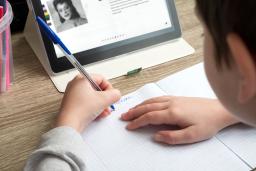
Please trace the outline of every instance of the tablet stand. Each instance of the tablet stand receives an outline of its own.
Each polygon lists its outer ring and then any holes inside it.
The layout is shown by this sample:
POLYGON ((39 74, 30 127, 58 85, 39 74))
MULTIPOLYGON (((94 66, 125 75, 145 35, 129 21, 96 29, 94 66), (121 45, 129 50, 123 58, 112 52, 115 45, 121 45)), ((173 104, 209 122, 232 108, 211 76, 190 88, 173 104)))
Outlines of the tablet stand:
MULTIPOLYGON (((115 78, 137 70, 143 69, 164 63, 165 62, 186 56, 194 53, 194 50, 184 39, 180 38, 178 39, 156 45, 139 50, 129 53, 118 56, 102 61, 91 64, 85 66, 85 69, 90 73, 95 73, 100 74, 104 76, 108 79, 115 78)), ((40 32, 40 31, 32 13, 30 9, 28 16, 24 32, 25 37, 31 47, 40 61, 56 87, 60 92, 64 92, 68 82, 73 79, 76 74, 78 74, 78 71, 74 69, 58 73, 54 73, 51 68, 46 52, 40 32)))
POLYGON ((28 43, 38 58, 41 63, 48 74, 49 76, 53 76, 54 74, 54 73, 51 68, 47 55, 40 32, 40 31, 37 24, 35 18, 31 15, 33 15, 31 11, 30 9, 28 15, 24 30, 24 35, 28 43))

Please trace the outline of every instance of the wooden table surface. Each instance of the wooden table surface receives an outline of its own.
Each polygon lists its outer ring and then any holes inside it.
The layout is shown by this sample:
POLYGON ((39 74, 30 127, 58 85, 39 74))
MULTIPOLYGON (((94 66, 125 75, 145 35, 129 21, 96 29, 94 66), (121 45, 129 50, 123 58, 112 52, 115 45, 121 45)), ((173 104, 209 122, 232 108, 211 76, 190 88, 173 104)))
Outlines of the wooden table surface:
MULTIPOLYGON (((59 109, 60 103, 63 95, 57 91, 30 47, 27 43, 22 33, 20 33, 12 36, 12 41, 14 58, 15 76, 15 80, 14 84, 8 92, 0 95, 0 170, 2 171, 6 170, 11 171, 22 170, 28 157, 37 146, 41 135, 51 129, 51 125, 53 124, 59 109)), ((121 77, 111 80, 111 81, 115 87, 120 89, 123 94, 133 91, 147 83, 156 81, 187 67, 202 61, 202 40, 201 36, 202 32, 202 28, 194 13, 195 0, 175 0, 184 38, 196 49, 196 53, 187 57, 169 62, 143 71, 136 75, 131 77, 121 77)))

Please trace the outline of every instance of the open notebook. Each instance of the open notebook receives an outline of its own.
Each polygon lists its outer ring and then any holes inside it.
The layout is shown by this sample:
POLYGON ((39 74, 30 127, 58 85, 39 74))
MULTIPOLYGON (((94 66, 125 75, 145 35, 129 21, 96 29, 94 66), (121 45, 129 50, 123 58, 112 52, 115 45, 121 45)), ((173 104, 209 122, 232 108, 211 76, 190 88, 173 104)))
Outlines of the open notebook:
POLYGON ((146 127, 133 132, 125 130, 126 123, 120 120, 120 115, 125 112, 130 108, 147 99, 158 96, 167 95, 191 96, 216 98, 208 83, 203 70, 203 64, 199 64, 177 73, 155 83, 151 83, 146 85, 134 92, 124 96, 119 102, 115 104, 116 110, 113 114, 105 119, 95 122, 91 125, 83 135, 86 144, 87 164, 88 171, 169 171, 173 170, 177 171, 194 170, 221 171, 225 171, 229 170, 236 171, 250 170, 256 166, 256 130, 252 128, 241 125, 228 128, 209 140, 190 145, 183 145, 171 146, 155 143, 152 139, 152 135, 158 130, 163 129, 163 127, 146 127))

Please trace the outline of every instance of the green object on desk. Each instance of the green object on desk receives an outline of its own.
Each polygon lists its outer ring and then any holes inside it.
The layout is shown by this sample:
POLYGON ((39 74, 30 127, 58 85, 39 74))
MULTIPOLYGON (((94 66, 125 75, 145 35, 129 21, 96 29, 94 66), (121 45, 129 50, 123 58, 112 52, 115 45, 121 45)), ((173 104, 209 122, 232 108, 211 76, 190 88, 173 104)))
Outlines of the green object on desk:
POLYGON ((126 75, 129 76, 139 73, 142 69, 142 66, 141 68, 135 69, 128 72, 127 73, 126 75))

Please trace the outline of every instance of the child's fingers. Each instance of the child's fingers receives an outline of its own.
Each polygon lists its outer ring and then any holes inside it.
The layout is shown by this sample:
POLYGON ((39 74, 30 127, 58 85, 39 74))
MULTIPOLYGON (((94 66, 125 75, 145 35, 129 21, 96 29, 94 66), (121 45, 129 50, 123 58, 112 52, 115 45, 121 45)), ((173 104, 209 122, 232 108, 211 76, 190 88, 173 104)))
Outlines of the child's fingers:
POLYGON ((169 120, 168 116, 169 117, 167 112, 168 112, 167 110, 163 110, 161 111, 156 111, 150 112, 136 119, 127 125, 127 129, 132 130, 142 127, 146 126, 147 125, 154 125, 167 124, 165 123, 169 120))
MULTIPOLYGON (((96 84, 100 86, 99 87, 103 90, 113 89, 111 88, 113 88, 111 83, 105 78, 101 75, 97 74, 92 74, 92 78, 94 82, 95 81, 96 84)), ((73 80, 82 80, 80 79, 84 80, 83 79, 89 82, 82 74, 78 74, 73 80)))
POLYGON ((101 119, 106 117, 106 116, 110 115, 111 112, 109 108, 105 109, 97 118, 97 119, 101 119))
POLYGON ((112 104, 116 102, 121 98, 121 94, 119 90, 117 89, 109 89, 111 90, 101 91, 103 92, 98 92, 99 95, 101 100, 101 104, 99 101, 98 103, 102 105, 102 107, 106 108, 110 106, 112 104))
POLYGON ((170 96, 160 96, 162 97, 157 97, 149 99, 136 106, 135 107, 135 108, 139 106, 148 104, 157 103, 168 102, 170 98, 170 96))
POLYGON ((107 80, 106 81, 105 77, 99 85, 102 90, 106 90, 113 89, 113 87, 111 83, 107 80))
POLYGON ((111 89, 113 88, 111 83, 104 77, 102 75, 94 74, 92 76, 94 81, 95 81, 97 85, 99 85, 102 90, 106 90, 111 89))
POLYGON ((121 118, 126 121, 135 119, 147 113, 155 111, 160 111, 168 108, 168 103, 151 103, 153 104, 148 104, 137 106, 136 108, 130 109, 127 113, 123 114, 121 118))
POLYGON ((192 126, 180 130, 164 131, 160 131, 154 135, 154 140, 160 142, 172 145, 181 144, 185 144, 197 142, 206 139, 202 137, 201 136, 196 134, 199 131, 196 131, 194 126, 192 126))

